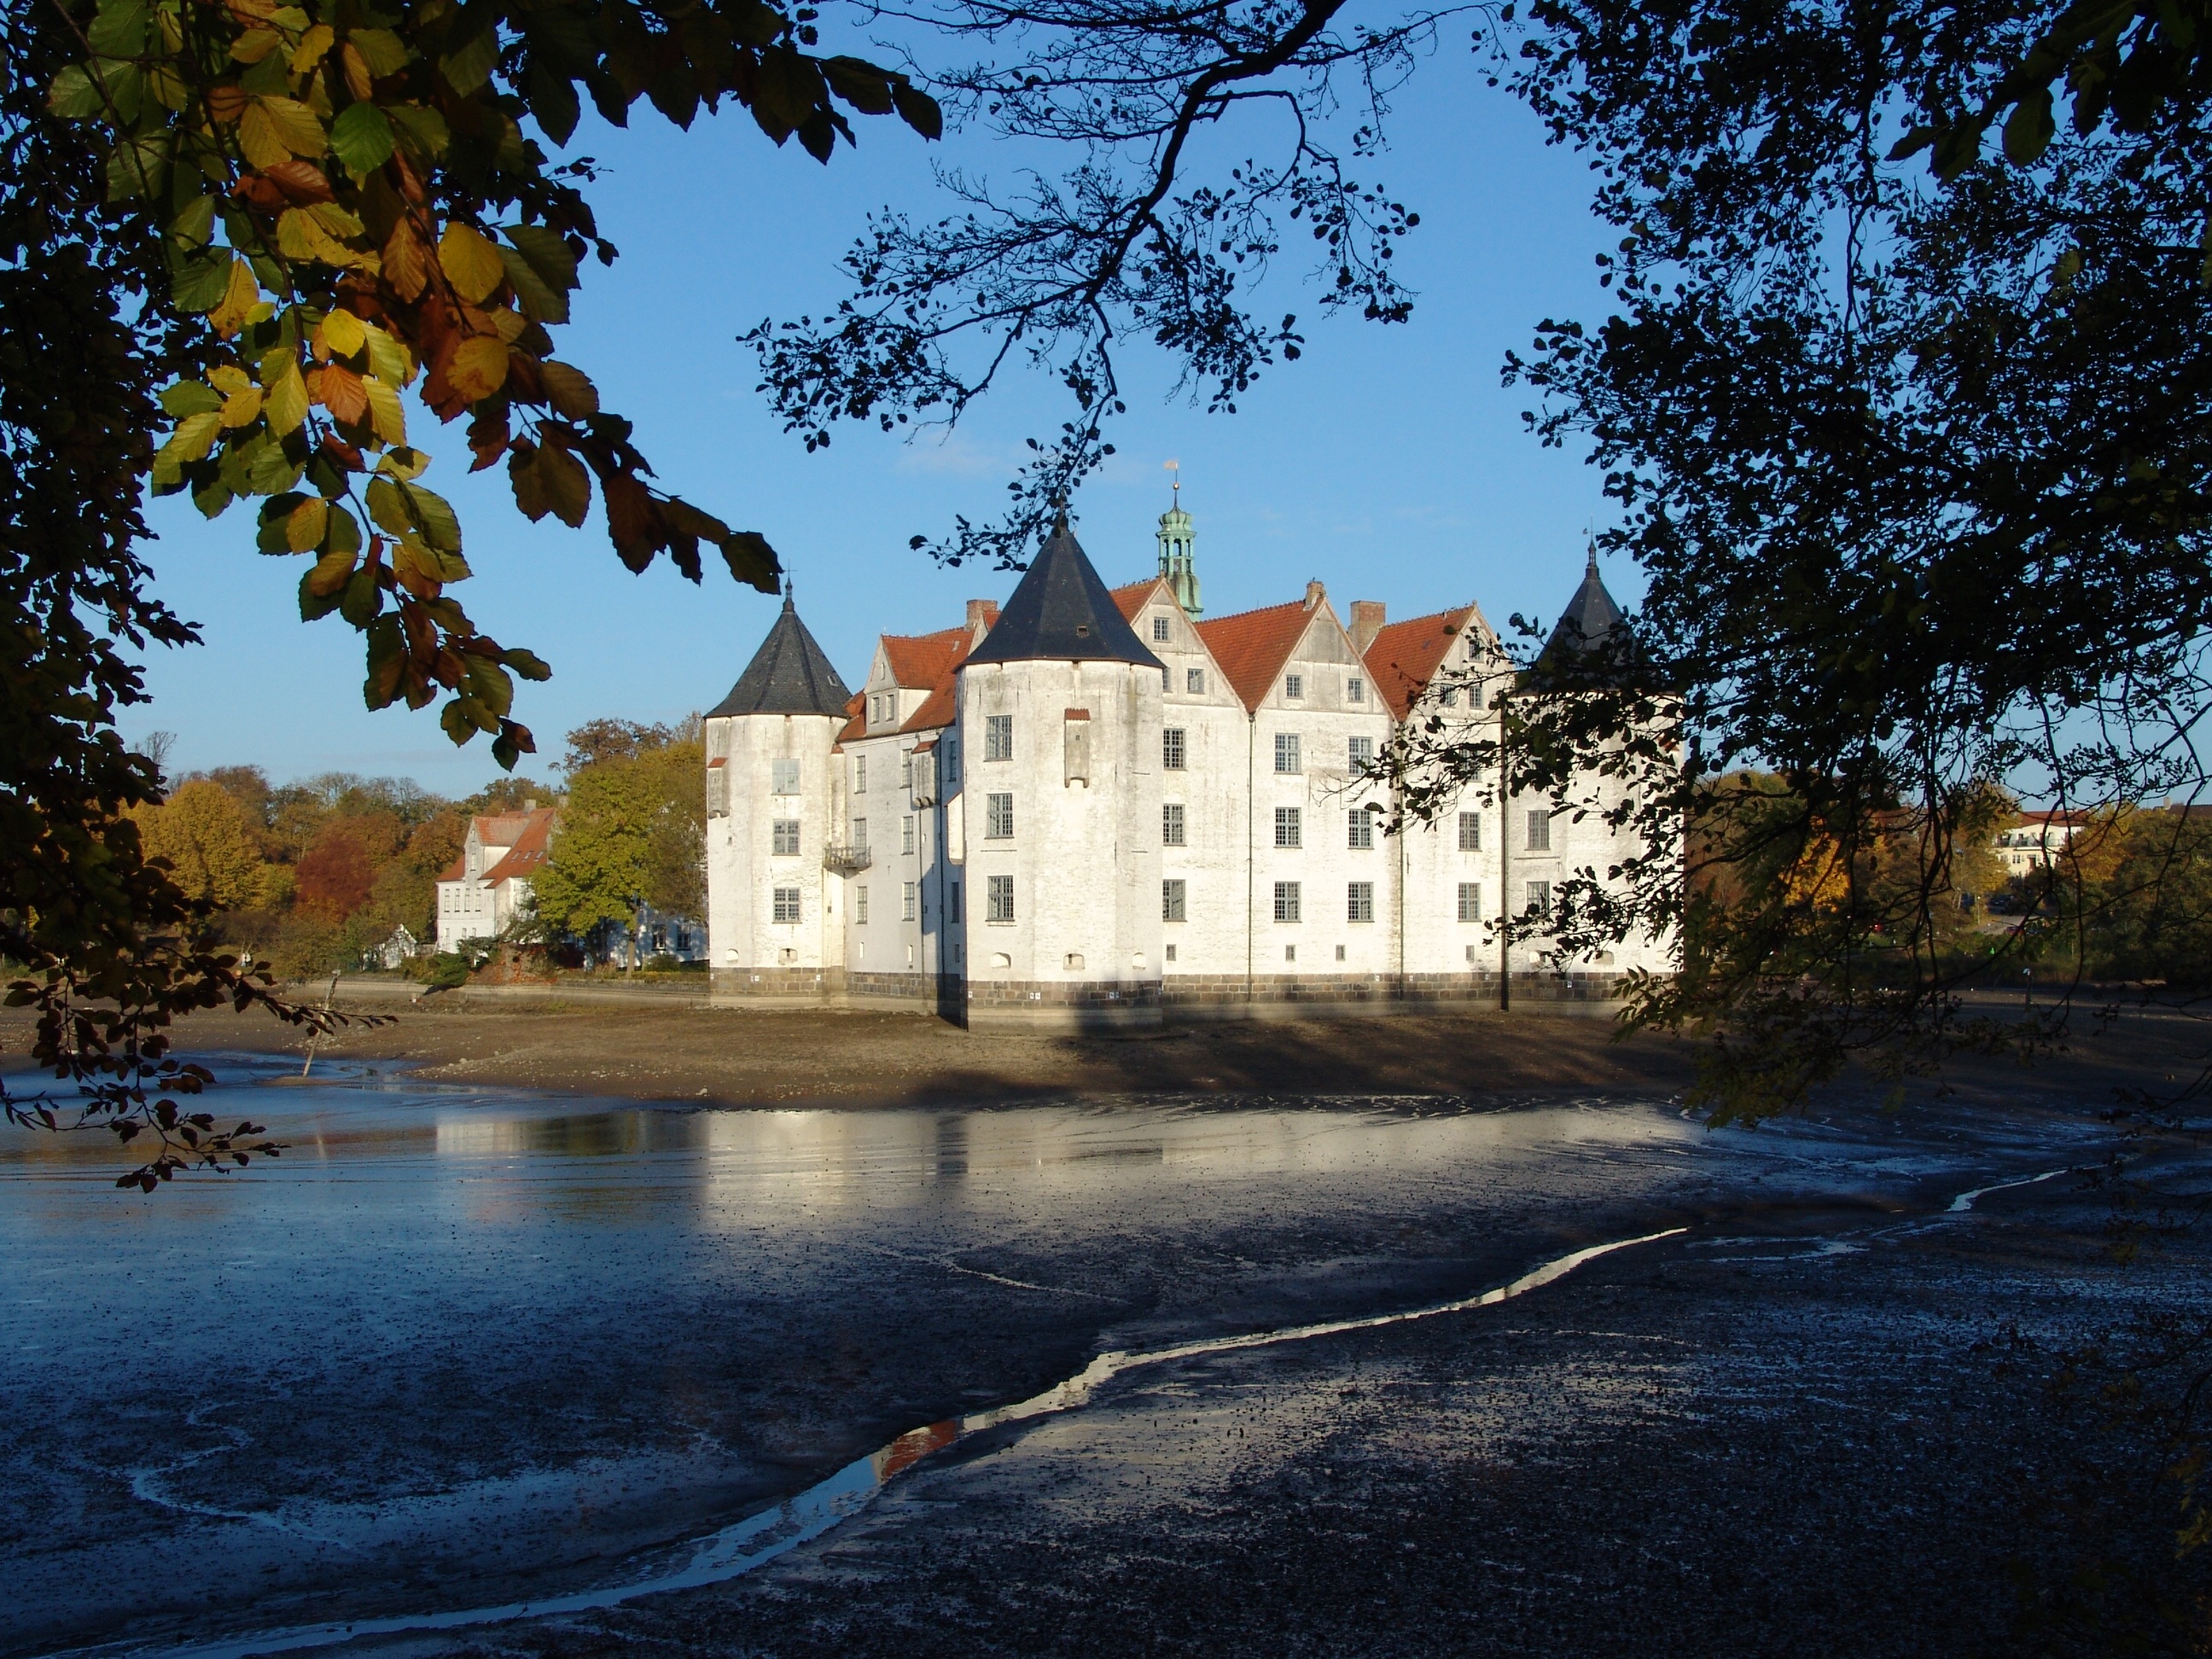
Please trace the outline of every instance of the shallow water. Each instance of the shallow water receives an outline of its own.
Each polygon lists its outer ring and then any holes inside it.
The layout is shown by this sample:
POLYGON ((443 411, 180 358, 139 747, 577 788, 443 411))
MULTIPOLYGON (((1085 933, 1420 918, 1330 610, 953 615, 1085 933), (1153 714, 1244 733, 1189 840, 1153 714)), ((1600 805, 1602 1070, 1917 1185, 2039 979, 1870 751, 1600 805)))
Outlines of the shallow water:
POLYGON ((1109 1349, 1139 1353, 1316 1322, 1365 1318, 1469 1296, 1583 1244, 1645 1232, 1747 1193, 1905 1197, 1965 1169, 1993 1181, 2049 1165, 2050 1126, 2013 1139, 1984 1124, 1919 1133, 1825 1128, 1716 1140, 1662 1101, 1596 1100, 1464 1110, 1431 1102, 1113 1103, 948 1112, 731 1111, 628 1106, 421 1086, 360 1073, 226 1090, 211 1109, 269 1122, 291 1150, 242 1177, 191 1176, 148 1199, 112 1189, 113 1146, 18 1136, 0 1143, 0 1382, 52 1414, 6 1429, 0 1543, 15 1589, 0 1617, 0 1650, 46 1652, 107 1642, 192 1643, 239 1632, 585 1595, 678 1568, 707 1539, 860 1462, 917 1424, 961 1423, 1049 1391, 1109 1349))

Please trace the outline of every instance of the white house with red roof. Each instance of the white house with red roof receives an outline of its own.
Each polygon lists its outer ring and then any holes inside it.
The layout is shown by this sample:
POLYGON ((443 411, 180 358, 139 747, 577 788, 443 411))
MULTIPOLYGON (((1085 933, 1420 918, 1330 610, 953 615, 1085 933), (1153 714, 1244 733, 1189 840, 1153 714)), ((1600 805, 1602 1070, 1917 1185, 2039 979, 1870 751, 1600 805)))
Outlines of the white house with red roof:
POLYGON ((440 950, 452 951, 468 940, 493 940, 528 905, 532 877, 544 863, 558 820, 555 809, 538 807, 533 800, 521 812, 473 816, 460 854, 438 878, 435 938, 440 950))
MULTIPOLYGON (((1317 580, 1286 603, 1220 618, 1201 616, 1191 518, 1178 508, 1161 517, 1157 573, 1109 591, 1062 520, 1004 605, 972 600, 962 623, 931 635, 882 636, 858 690, 848 692, 787 599, 782 615, 728 698, 707 715, 710 963, 720 1000, 786 996, 888 999, 933 1006, 957 1020, 1082 1024, 1157 1022, 1166 1010, 1234 1016, 1497 1000, 1504 973, 1516 995, 1603 998, 1626 970, 1669 965, 1665 942, 1648 939, 1562 964, 1540 939, 1504 948, 1502 918, 1548 911, 1553 887, 1583 869, 1602 872, 1630 849, 1606 824, 1533 798, 1499 807, 1470 789, 1464 805, 1394 836, 1389 787, 1363 774, 1404 721, 1493 720, 1482 682, 1516 672, 1473 604, 1391 624, 1381 604, 1354 602, 1348 628, 1317 580)), ((1598 640, 1620 618, 1592 562, 1554 640, 1598 640)))

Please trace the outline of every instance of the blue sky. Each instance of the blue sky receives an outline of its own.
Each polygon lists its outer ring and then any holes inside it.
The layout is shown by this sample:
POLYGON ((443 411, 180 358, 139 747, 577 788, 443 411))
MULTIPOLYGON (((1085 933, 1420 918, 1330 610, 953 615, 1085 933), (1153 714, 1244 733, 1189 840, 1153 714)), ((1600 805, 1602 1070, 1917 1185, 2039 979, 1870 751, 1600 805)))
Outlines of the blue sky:
MULTIPOLYGON (((1445 39, 1394 100, 1390 148, 1371 171, 1423 218, 1398 258, 1419 300, 1410 324, 1390 327, 1320 316, 1305 272, 1286 262, 1271 275, 1258 308, 1304 319, 1306 355, 1262 379, 1229 417, 1169 399, 1169 366, 1138 346, 1116 461, 1076 501, 1080 539, 1109 583, 1148 572, 1171 458, 1180 459, 1209 616, 1282 601, 1318 576, 1343 614, 1352 599, 1382 599, 1396 617, 1475 600, 1501 629, 1512 612, 1556 614, 1579 580, 1585 526, 1607 518, 1596 472, 1572 452, 1543 451, 1522 426, 1527 390, 1499 386, 1499 362, 1546 316, 1602 317, 1593 257, 1612 240, 1587 211, 1591 175, 1503 91, 1488 88, 1462 34, 1445 39)), ((1011 574, 937 568, 908 540, 994 511, 1027 436, 1048 434, 1065 415, 1054 383, 1017 376, 953 432, 903 441, 850 428, 811 457, 768 416, 738 333, 760 319, 821 311, 843 293, 836 261, 871 210, 889 202, 930 213, 933 159, 1004 173, 1012 158, 987 138, 957 136, 930 147, 887 120, 860 123, 860 144, 823 169, 797 148, 773 149, 741 112, 677 132, 642 104, 629 131, 586 124, 572 147, 606 167, 592 200, 622 258, 611 270, 591 264, 560 354, 594 376, 607 406, 630 416, 665 486, 775 543, 794 574, 801 613, 849 681, 864 672, 876 635, 951 626, 967 597, 1004 597, 1011 574)), ((483 742, 455 750, 427 711, 364 710, 360 637, 334 617, 305 627, 296 618, 297 562, 256 555, 246 508, 207 525, 179 496, 153 504, 151 560, 162 595, 205 631, 203 647, 151 655, 152 704, 125 712, 125 737, 174 732, 172 769, 255 763, 279 781, 331 769, 408 776, 445 793, 465 793, 497 772, 483 742)), ((519 516, 499 471, 469 477, 458 427, 432 433, 430 483, 461 507, 474 579, 458 592, 482 629, 547 659, 556 678, 524 690, 515 713, 538 733, 541 755, 520 769, 544 776, 566 730, 596 714, 667 720, 720 700, 771 623, 775 602, 713 572, 696 588, 662 562, 640 578, 617 564, 596 516, 581 532, 519 516)), ((1624 604, 1641 591, 1632 571, 1607 570, 1624 604)), ((433 421, 410 405, 418 442, 433 421)))

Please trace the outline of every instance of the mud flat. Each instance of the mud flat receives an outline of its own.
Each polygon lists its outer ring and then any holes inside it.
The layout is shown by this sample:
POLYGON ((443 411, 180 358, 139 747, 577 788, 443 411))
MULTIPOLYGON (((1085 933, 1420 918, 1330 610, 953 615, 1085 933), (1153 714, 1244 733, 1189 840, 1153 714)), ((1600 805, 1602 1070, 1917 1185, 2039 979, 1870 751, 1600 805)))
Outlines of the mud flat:
MULTIPOLYGON (((1564 1047, 1590 1023, 1563 1020, 1549 1060, 1538 1022, 1373 1048, 1416 1023, 1351 1026, 1370 1047, 1280 1091, 1140 1091, 866 1111, 592 1101, 397 1073, 390 1055, 325 1056, 302 1086, 292 1055, 226 1053, 221 1109, 250 1109, 292 1147, 276 1169, 137 1197, 113 1192, 112 1147, 17 1138, 0 1162, 0 1387, 55 1407, 0 1425, 0 1654, 332 1651, 532 1654, 2021 1652, 2014 1582, 2061 1583, 2075 1544, 2039 1505, 2114 1443, 2047 1394, 2057 1349, 2143 1311, 2202 1312, 2208 1279, 2188 1234, 2124 1265, 2106 1250, 2111 1201, 2080 1176, 2122 1151, 2173 1194, 2203 1184, 2193 1148, 2121 1146, 2102 1114, 2113 1081, 2161 1078, 2186 1037, 2152 1029, 2045 1073, 2000 1072, 1894 1114, 1847 1098, 1759 1132, 1706 1131, 1652 1081, 1574 1086, 1564 1047), (1463 1090, 1323 1093, 1321 1085, 1426 1066, 1458 1067, 1463 1090), (1637 1238, 1503 1302, 1481 1297, 1580 1250, 1637 1238), (859 1469, 831 1526, 787 1504, 859 1469), (736 1571, 668 1589, 729 1539, 736 1571), (1090 1376, 1067 1408, 992 1417, 1090 1376), (1561 1067, 1515 1093, 1506 1064, 1561 1067)), ((481 1054, 563 1016, 464 1013, 441 1029, 481 1054)), ((1139 1063, 1054 1043, 1034 1052, 1097 1085, 1139 1063)), ((678 1036, 627 1012, 568 1041, 678 1036)), ((787 1042, 768 1078, 826 1060, 787 1042)), ((941 1040, 921 1021, 872 1051, 941 1040)), ((670 1058, 638 1048, 637 1088, 670 1058)))

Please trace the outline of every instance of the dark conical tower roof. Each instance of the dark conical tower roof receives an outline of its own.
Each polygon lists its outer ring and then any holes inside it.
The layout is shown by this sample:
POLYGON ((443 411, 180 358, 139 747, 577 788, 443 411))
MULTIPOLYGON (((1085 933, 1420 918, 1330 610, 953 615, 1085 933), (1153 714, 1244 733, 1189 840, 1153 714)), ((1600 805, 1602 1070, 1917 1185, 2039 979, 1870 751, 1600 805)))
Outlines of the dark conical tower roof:
POLYGON ((706 715, 709 719, 757 714, 819 714, 843 720, 851 695, 815 640, 799 617, 787 585, 781 614, 728 696, 706 715))
POLYGON ((1604 585, 1599 574, 1594 547, 1590 551, 1583 580, 1556 626, 1545 647, 1545 656, 1582 652, 1597 646, 1626 619, 1604 585))
POLYGON ((1073 535, 1063 512, 1044 546, 1006 604, 1000 618, 965 662, 1040 660, 1103 660, 1159 666, 1158 659, 1139 641, 1073 535))

